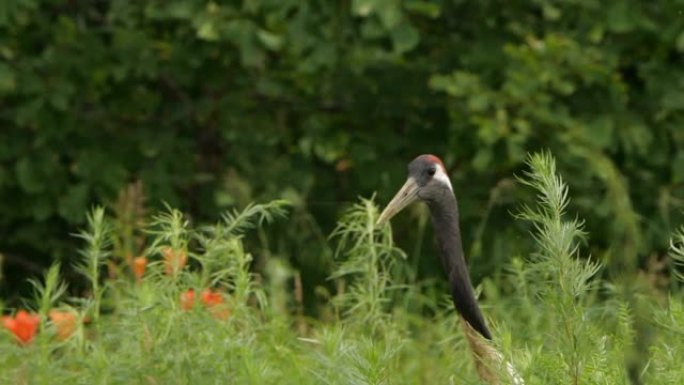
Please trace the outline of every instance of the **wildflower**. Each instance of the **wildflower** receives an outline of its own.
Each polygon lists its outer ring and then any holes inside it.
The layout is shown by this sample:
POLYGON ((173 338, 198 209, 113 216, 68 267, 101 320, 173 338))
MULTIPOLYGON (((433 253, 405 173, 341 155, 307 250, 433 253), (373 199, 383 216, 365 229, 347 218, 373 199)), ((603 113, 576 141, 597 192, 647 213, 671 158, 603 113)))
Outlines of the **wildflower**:
POLYGON ((221 293, 213 291, 210 289, 205 289, 201 294, 203 304, 205 305, 215 318, 225 320, 229 318, 232 312, 224 302, 224 299, 221 293))
POLYGON ((73 334, 76 329, 76 316, 73 312, 67 311, 62 311, 54 309, 49 311, 49 317, 52 322, 55 326, 57 331, 57 335, 58 339, 65 340, 73 334))
POLYGON ((20 343, 24 345, 30 343, 37 331, 40 321, 40 317, 36 314, 32 314, 20 309, 14 317, 8 316, 2 316, 2 323, 5 328, 12 332, 20 343))
POLYGON ((146 257, 142 256, 133 259, 133 272, 136 279, 136 281, 141 281, 143 276, 145 273, 146 268, 148 261, 146 257))
POLYGON ((194 306, 195 294, 195 293, 193 289, 189 289, 189 290, 183 293, 182 292, 180 298, 181 308, 184 310, 190 310, 194 306))
MULTIPOLYGON (((229 318, 231 314, 231 311, 225 303, 223 296, 218 292, 208 289, 204 289, 200 295, 200 300, 203 306, 217 319, 225 320, 229 318)), ((192 289, 189 290, 181 294, 180 299, 181 308, 186 311, 192 309, 195 303, 195 291, 192 289)))
POLYGON ((202 302, 206 305, 204 306, 210 307, 223 303, 223 298, 220 293, 213 291, 210 289, 205 289, 201 294, 202 302))
POLYGON ((164 247, 162 250, 165 266, 165 271, 167 275, 172 275, 183 269, 187 262, 187 252, 184 250, 176 250, 170 247, 164 247))

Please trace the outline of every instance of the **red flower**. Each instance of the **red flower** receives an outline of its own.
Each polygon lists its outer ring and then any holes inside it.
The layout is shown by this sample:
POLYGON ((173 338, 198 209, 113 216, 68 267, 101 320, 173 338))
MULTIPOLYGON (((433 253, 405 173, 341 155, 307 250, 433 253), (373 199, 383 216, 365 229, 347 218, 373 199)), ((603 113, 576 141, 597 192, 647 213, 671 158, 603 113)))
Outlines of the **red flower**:
POLYGON ((35 314, 31 314, 21 309, 14 317, 7 316, 3 316, 2 319, 3 326, 14 334, 18 341, 22 344, 28 344, 33 338, 37 332, 40 321, 40 317, 35 314))
MULTIPOLYGON (((206 289, 201 292, 200 298, 201 302, 212 314, 216 318, 224 320, 229 318, 232 312, 224 302, 224 299, 221 293, 207 289, 206 289)), ((192 289, 189 290, 181 294, 180 298, 181 308, 186 311, 192 309, 195 303, 195 291, 192 289)))
POLYGON ((224 299, 221 293, 213 291, 210 289, 205 289, 201 294, 202 300, 204 304, 208 309, 214 316, 216 318, 223 320, 225 320, 229 318, 232 312, 224 302, 224 299))
POLYGON ((142 256, 134 258, 133 261, 133 272, 136 279, 136 281, 141 281, 142 277, 144 276, 146 268, 148 261, 146 257, 142 256))
POLYGON ((201 296, 202 300, 205 305, 205 306, 210 307, 223 303, 223 298, 220 293, 212 291, 211 289, 204 289, 206 290, 202 291, 201 296))
POLYGON ((49 317, 53 324, 56 326, 58 339, 65 340, 73 334, 76 329, 76 315, 72 312, 53 309, 49 313, 49 317))
POLYGON ((183 269, 187 262, 187 252, 184 250, 175 250, 170 247, 165 247, 161 250, 164 258, 165 270, 166 275, 174 275, 178 272, 183 269))

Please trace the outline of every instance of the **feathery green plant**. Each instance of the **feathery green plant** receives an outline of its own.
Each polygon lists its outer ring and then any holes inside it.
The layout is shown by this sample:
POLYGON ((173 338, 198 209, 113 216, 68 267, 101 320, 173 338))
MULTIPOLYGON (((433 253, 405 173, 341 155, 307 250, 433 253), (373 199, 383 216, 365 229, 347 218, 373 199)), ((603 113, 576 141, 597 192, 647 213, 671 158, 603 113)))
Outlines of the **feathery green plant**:
POLYGON ((539 249, 532 257, 528 279, 540 297, 543 308, 550 325, 554 325, 557 332, 546 332, 544 344, 550 353, 562 360, 546 360, 535 374, 548 382, 569 382, 573 384, 584 383, 592 363, 592 352, 601 348, 600 342, 591 338, 593 331, 590 325, 587 294, 593 288, 591 279, 598 271, 601 265, 588 259, 579 259, 579 243, 585 235, 582 229, 582 223, 577 219, 566 219, 566 209, 569 201, 568 194, 568 187, 556 171, 555 161, 549 153, 538 153, 529 157, 527 165, 531 168, 518 181, 537 190, 537 207, 524 206, 517 217, 532 223, 534 227, 533 236, 539 249))
POLYGON ((362 198, 360 202, 351 207, 341 218, 330 237, 337 239, 338 245, 335 251, 335 257, 343 260, 331 276, 331 279, 345 278, 350 280, 350 286, 337 296, 336 301, 345 310, 347 315, 358 317, 360 324, 373 329, 382 321, 390 299, 389 292, 394 289, 390 275, 391 268, 397 258, 405 258, 405 254, 393 245, 391 229, 388 225, 382 230, 376 228, 375 224, 379 215, 377 207, 372 200, 362 198))
MULTIPOLYGON (((150 226, 146 232, 154 237, 147 254, 151 255, 158 254, 164 255, 165 252, 186 253, 191 235, 189 228, 190 224, 189 220, 178 210, 172 208, 167 205, 166 211, 153 216, 150 226)), ((172 277, 177 278, 182 267, 180 262, 180 258, 170 258, 169 264, 172 277)))
POLYGON ((105 209, 102 207, 96 207, 87 216, 87 229, 75 235, 86 243, 84 248, 80 252, 82 259, 76 263, 76 269, 87 278, 91 286, 93 305, 92 319, 96 324, 100 316, 101 303, 103 294, 106 287, 100 284, 100 277, 101 269, 110 255, 109 248, 111 244, 111 226, 105 217, 105 209))
MULTIPOLYGON (((653 384, 680 383, 684 377, 684 367, 681 362, 684 354, 684 294, 681 289, 671 285, 674 289, 667 298, 667 306, 663 308, 656 307, 654 311, 655 315, 654 321, 661 332, 651 347, 651 356, 648 367, 650 369, 648 378, 653 384)), ((684 282, 684 274, 681 270, 684 265, 684 225, 672 233, 669 256, 671 260, 671 274, 674 279, 680 282, 684 282)))
POLYGON ((266 223, 273 222, 276 218, 286 216, 288 203, 282 199, 263 204, 251 204, 241 211, 233 210, 222 215, 221 221, 212 226, 203 227, 196 234, 196 238, 199 242, 202 253, 194 255, 202 267, 201 272, 201 285, 206 286, 213 286, 221 282, 230 290, 236 306, 246 306, 250 295, 254 294, 259 304, 264 305, 266 301, 263 291, 254 289, 254 278, 250 268, 252 256, 244 250, 241 239, 245 231, 259 227, 266 223))
POLYGON ((671 239, 670 248, 670 257, 672 260, 673 264, 672 268, 673 276, 680 281, 684 283, 684 226, 683 226, 676 230, 671 239))
MULTIPOLYGON (((40 357, 38 363, 42 369, 40 374, 45 374, 49 365, 49 356, 55 347, 48 346, 48 342, 45 333, 49 310, 63 297, 66 292, 67 288, 66 284, 60 280, 59 275, 60 267, 60 263, 54 263, 47 271, 44 276, 43 282, 31 279, 30 282, 34 289, 34 297, 38 307, 38 313, 40 317, 39 331, 40 357)), ((43 376, 43 380, 48 377, 43 376)))
POLYGON ((47 316, 50 309, 57 304, 59 300, 63 297, 67 289, 66 283, 60 281, 59 273, 61 265, 58 263, 54 263, 47 271, 42 282, 38 280, 32 279, 28 280, 34 289, 34 296, 35 300, 38 305, 38 312, 43 320, 47 319, 47 316))
MULTIPOLYGON (((331 302, 328 296, 319 298, 320 319, 309 319, 285 306, 264 307, 267 302, 284 303, 293 293, 292 275, 281 272, 261 276, 262 263, 254 263, 245 234, 285 214, 287 205, 279 200, 227 213, 215 225, 196 227, 181 212, 170 208, 149 220, 146 256, 153 260, 140 281, 121 275, 111 277, 101 273, 112 254, 110 239, 116 235, 103 209, 97 207, 88 217, 88 227, 78 236, 85 241, 78 270, 89 280, 92 300, 68 299, 79 315, 76 336, 57 342, 55 333, 40 333, 36 342, 23 346, 0 333, 0 383, 37 384, 66 383, 166 383, 177 384, 229 382, 251 384, 401 384, 405 383, 478 384, 453 307, 433 282, 418 282, 409 290, 399 290, 406 269, 397 269, 396 261, 405 256, 392 242, 391 227, 375 228, 378 210, 371 199, 362 199, 343 215, 331 236, 339 264, 332 276, 339 290, 331 302), (192 262, 167 272, 155 261, 168 248, 185 251, 192 262), (213 289, 229 307, 231 313, 218 316, 207 305, 199 290, 213 289), (194 288, 195 305, 182 304, 181 298, 194 288), (402 295, 429 307, 408 307, 402 295), (113 311, 100 316, 103 296, 113 311), (88 313, 96 325, 81 324, 88 313)), ((513 257, 508 275, 483 280, 482 306, 487 317, 491 319, 497 347, 525 378, 526 384, 630 384, 628 375, 647 385, 679 383, 684 376, 681 358, 684 354, 684 302, 681 290, 674 285, 664 307, 655 296, 648 313, 639 313, 606 282, 599 286, 598 264, 579 255, 583 234, 581 221, 567 216, 569 190, 556 171, 554 159, 547 153, 532 155, 521 183, 538 191, 537 205, 523 207, 518 217, 531 223, 539 250, 528 259, 513 257), (639 354, 644 359, 643 372, 627 374, 624 354, 634 347, 636 317, 651 319, 656 326, 651 348, 639 354), (493 284, 508 281, 510 286, 493 284), (503 295, 507 289, 516 295, 503 295)), ((45 323, 47 314, 64 296, 64 287, 59 278, 59 265, 54 265, 40 282, 34 281, 36 307, 45 323)), ((684 267, 684 227, 673 235, 671 259, 676 268, 684 267)), ((673 268, 672 277, 684 279, 683 273, 673 268)))

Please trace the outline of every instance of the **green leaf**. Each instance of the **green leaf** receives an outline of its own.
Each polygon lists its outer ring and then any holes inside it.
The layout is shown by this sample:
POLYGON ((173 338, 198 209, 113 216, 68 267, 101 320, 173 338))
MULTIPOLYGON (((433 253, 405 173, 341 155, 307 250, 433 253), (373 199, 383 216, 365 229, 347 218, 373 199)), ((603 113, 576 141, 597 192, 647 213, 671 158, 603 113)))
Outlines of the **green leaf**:
POLYGON ((612 31, 620 33, 628 32, 635 28, 639 20, 638 9, 639 7, 634 4, 630 4, 627 0, 623 1, 618 1, 613 3, 606 12, 607 14, 607 25, 612 31))
POLYGON ((557 20, 561 17, 562 13, 560 9, 550 4, 546 3, 543 6, 543 14, 545 19, 553 21, 557 20))
POLYGON ((366 17, 370 15, 374 11, 375 7, 375 0, 353 0, 352 5, 352 13, 357 16, 366 17))
POLYGON ((34 220, 40 221, 44 221, 52 215, 54 211, 52 202, 44 197, 41 199, 37 199, 33 200, 30 207, 30 211, 34 220))
POLYGON ((33 194, 43 191, 45 186, 33 160, 29 158, 25 157, 19 160, 15 166, 15 170, 19 184, 23 190, 28 193, 33 194))
POLYGON ((257 40, 256 28, 253 22, 246 20, 235 20, 227 23, 223 29, 225 32, 227 38, 239 47, 241 60, 242 64, 246 67, 260 67, 264 64, 265 58, 265 52, 259 47, 259 43, 257 40))
POLYGON ((378 6, 377 13, 383 25, 386 29, 391 30, 396 27, 401 23, 403 16, 399 3, 391 0, 383 1, 382 2, 381 6, 378 6))
POLYGON ((483 148, 477 152, 475 156, 472 161, 472 165, 475 170, 480 172, 486 170, 491 164, 493 156, 492 152, 490 148, 483 148))
POLYGON ((672 183, 680 183, 684 182, 684 152, 680 150, 677 154, 672 164, 672 174, 673 178, 672 183))
POLYGON ((675 43, 675 46, 678 52, 684 52, 684 31, 682 31, 678 36, 675 43))
POLYGON ((407 10, 413 13, 420 14, 434 19, 439 17, 441 14, 441 7, 439 4, 433 3, 426 1, 407 1, 404 6, 407 10))
POLYGON ((87 210, 88 205, 89 189, 87 184, 78 184, 74 186, 71 186, 64 195, 59 198, 59 202, 58 213, 64 218, 71 223, 79 223, 82 221, 87 210))
POLYGON ((215 23, 211 20, 206 20, 201 22, 197 28, 197 35, 200 39, 210 41, 219 41, 219 35, 215 23))
POLYGON ((191 2, 183 1, 174 1, 169 4, 165 6, 168 15, 178 19, 184 19, 186 20, 191 18, 193 14, 193 8, 191 2))
POLYGON ((395 52, 401 54, 410 51, 418 45, 420 38, 418 31, 411 25, 407 23, 403 23, 398 26, 392 30, 391 34, 394 50, 395 52))
POLYGON ((0 166, 0 189, 6 187, 9 183, 10 178, 9 173, 6 167, 1 165, 0 166))
POLYGON ((268 49, 272 51, 278 51, 282 48, 283 42, 283 37, 278 35, 262 29, 257 32, 257 36, 260 42, 268 49))
POLYGON ((6 94, 14 91, 16 86, 16 82, 14 72, 12 68, 8 65, 6 63, 0 62, 0 94, 6 94))
POLYGON ((613 141, 613 135, 615 123, 609 116, 602 116, 591 124, 585 127, 585 132, 591 142, 599 148, 607 148, 613 141))

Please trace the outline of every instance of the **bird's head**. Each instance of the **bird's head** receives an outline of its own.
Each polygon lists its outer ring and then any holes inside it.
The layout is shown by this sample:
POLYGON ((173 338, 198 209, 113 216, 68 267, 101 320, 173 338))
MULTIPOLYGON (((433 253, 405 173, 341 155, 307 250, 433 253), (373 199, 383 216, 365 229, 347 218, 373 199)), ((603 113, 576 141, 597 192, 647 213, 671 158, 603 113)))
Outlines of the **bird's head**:
POLYGON ((437 156, 428 154, 419 156, 409 163, 408 168, 408 177, 405 183, 386 207, 381 214, 377 222, 378 227, 383 225, 404 208, 414 201, 419 200, 429 203, 435 201, 448 197, 453 197, 453 190, 445 168, 443 163, 437 156))

